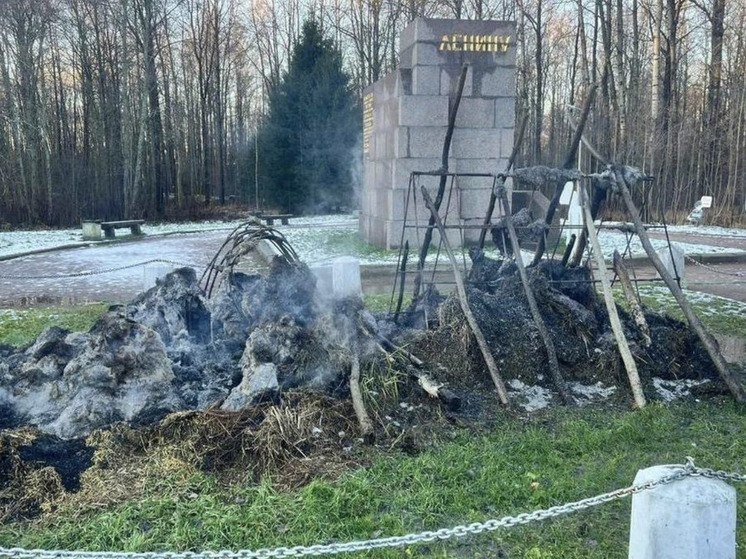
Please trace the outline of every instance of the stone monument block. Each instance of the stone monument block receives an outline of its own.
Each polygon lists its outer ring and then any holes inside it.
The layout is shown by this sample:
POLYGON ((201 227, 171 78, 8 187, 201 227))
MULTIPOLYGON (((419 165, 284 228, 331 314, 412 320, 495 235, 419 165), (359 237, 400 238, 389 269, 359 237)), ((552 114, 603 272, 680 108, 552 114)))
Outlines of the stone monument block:
MULTIPOLYGON (((364 132, 363 136, 365 171, 364 191, 361 197, 360 231, 365 241, 387 248, 397 247, 401 241, 403 224, 426 226, 429 215, 419 191, 410 194, 408 212, 405 208, 411 173, 433 171, 442 168, 441 157, 449 119, 463 66, 468 67, 449 155, 448 170, 458 173, 501 173, 512 149, 515 124, 515 22, 432 19, 419 18, 409 24, 400 37, 400 66, 364 91, 364 132), (416 208, 411 198, 417 196, 416 208)), ((492 186, 492 176, 479 180, 460 176, 448 212, 448 225, 479 223, 484 217, 492 186)), ((416 182, 425 186, 434 198, 441 177, 419 175, 416 182)), ((448 231, 449 239, 456 245, 461 242, 461 234, 456 228, 448 231)), ((403 237, 414 242, 417 230, 407 228, 403 237)), ((478 237, 478 230, 468 230, 465 237, 478 237)), ((440 213, 445 214, 445 201, 440 213)))
POLYGON ((415 95, 440 95, 440 77, 441 69, 436 66, 417 66, 412 69, 412 93, 415 95))
POLYGON ((494 128, 495 124, 495 101, 487 98, 462 98, 457 115, 455 125, 460 128, 494 128))
POLYGON ((449 108, 449 102, 448 97, 437 95, 412 95, 399 98, 399 126, 447 126, 448 122, 449 108))

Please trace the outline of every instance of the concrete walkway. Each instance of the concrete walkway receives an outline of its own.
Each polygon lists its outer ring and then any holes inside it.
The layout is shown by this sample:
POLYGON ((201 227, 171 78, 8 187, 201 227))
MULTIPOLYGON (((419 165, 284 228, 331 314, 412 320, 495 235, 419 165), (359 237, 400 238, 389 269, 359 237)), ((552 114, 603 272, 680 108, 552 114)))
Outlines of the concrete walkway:
POLYGON ((84 272, 105 270, 139 263, 155 259, 162 259, 198 268, 200 273, 223 243, 227 235, 225 230, 195 234, 163 237, 145 238, 137 241, 71 249, 27 256, 0 263, 0 276, 59 276, 53 279, 9 279, 0 277, 0 306, 24 306, 38 304, 82 304, 88 302, 106 301, 114 303, 128 301, 143 290, 144 265, 112 272, 78 277, 60 277, 84 272))

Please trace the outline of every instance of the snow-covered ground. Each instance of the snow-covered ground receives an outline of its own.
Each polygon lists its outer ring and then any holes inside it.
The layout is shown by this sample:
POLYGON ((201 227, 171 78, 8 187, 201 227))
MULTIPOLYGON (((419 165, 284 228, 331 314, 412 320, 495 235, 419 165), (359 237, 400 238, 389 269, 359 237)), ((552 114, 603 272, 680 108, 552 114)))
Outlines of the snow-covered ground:
POLYGON ((746 238, 746 229, 730 228, 715 226, 674 225, 669 225, 668 228, 669 232, 702 236, 714 236, 742 238, 746 238))
MULTIPOLYGON (((352 255, 360 257, 361 265, 384 265, 396 263, 398 252, 382 250, 363 243, 358 236, 358 221, 353 215, 329 215, 293 218, 288 226, 279 225, 275 226, 283 232, 302 258, 311 263, 327 260, 342 255, 352 255)), ((0 257, 70 245, 102 244, 108 241, 92 243, 82 240, 81 230, 76 228, 59 230, 14 231, 0 233, 0 257)), ((143 232, 150 236, 217 231, 229 231, 241 224, 242 220, 228 221, 210 221, 174 223, 143 226, 143 232)), ((704 226, 671 226, 672 232, 718 237, 746 238, 746 230, 704 226)), ((626 246, 625 235, 611 231, 601 231, 600 238, 605 256, 610 258, 615 249, 624 254, 626 246)), ((745 252, 736 248, 688 243, 676 243, 688 254, 745 252)), ((632 237, 631 255, 643 255, 644 251, 637 237, 632 237)), ((666 247, 666 241, 653 239, 652 243, 658 250, 666 247)))
MULTIPOLYGON (((630 252, 624 253, 627 246, 627 239, 625 235, 618 232, 608 231, 602 230, 599 234, 599 238, 604 254, 605 258, 611 258, 616 249, 624 256, 638 256, 646 255, 639 238, 634 234, 630 243, 630 252)), ((685 254, 712 254, 743 253, 744 251, 738 248, 671 241, 683 250, 685 254)), ((656 250, 667 249, 667 242, 662 239, 651 239, 651 243, 656 250)))
MULTIPOLYGON (((697 305, 697 313, 701 316, 725 317, 730 316, 739 318, 746 316, 746 303, 739 301, 699 291, 684 289, 685 294, 690 303, 697 305)), ((665 312, 675 311, 680 307, 666 286, 644 284, 639 287, 640 294, 643 299, 650 298, 655 299, 656 307, 665 312)))

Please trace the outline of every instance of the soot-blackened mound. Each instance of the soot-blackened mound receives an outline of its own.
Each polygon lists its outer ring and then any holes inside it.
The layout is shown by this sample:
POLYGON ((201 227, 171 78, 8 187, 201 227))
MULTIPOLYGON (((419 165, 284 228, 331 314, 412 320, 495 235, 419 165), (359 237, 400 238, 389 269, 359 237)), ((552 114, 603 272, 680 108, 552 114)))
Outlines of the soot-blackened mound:
MULTIPOLYGON (((547 260, 528 270, 531 287, 554 345, 564 380, 592 384, 600 381, 607 385, 627 386, 606 309, 590 281, 590 270, 584 267, 566 268, 556 261, 547 260)), ((474 265, 467 290, 469 305, 484 335, 505 380, 517 379, 529 385, 538 384, 553 389, 548 371, 546 349, 530 311, 524 289, 512 260, 491 260, 478 251, 472 251, 474 265)), ((635 357, 643 382, 649 383, 652 377, 667 379, 718 379, 717 374, 700 341, 683 322, 653 313, 646 313, 652 339, 651 347, 645 347, 641 333, 630 315, 618 307, 625 332, 635 357)), ((469 332, 457 298, 452 294, 443 304, 437 314, 441 325, 419 342, 420 352, 448 366, 454 377, 466 378, 475 371, 485 370, 483 360, 469 332)))

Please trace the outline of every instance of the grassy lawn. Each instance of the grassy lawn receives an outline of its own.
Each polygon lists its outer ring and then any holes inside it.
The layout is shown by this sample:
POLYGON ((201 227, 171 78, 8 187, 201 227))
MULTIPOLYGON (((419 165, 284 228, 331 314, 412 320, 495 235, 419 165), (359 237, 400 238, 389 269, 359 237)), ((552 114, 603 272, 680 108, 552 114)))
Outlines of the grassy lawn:
MULTIPOLYGON (((702 466, 746 472, 746 413, 728 400, 666 407, 654 405, 636 413, 603 409, 552 410, 535 416, 531 421, 505 418, 494 430, 478 435, 461 432, 448 441, 414 456, 398 453, 378 454, 369 467, 352 470, 334 482, 315 481, 299 490, 285 492, 275 489, 269 479, 257 486, 240 484, 227 488, 213 477, 182 465, 174 468, 171 474, 153 480, 152 488, 143 500, 126 502, 109 509, 83 512, 78 507, 62 507, 32 524, 0 526, 0 546, 13 546, 99 550, 187 550, 305 545, 400 534, 484 520, 561 504, 631 484, 637 469, 660 463, 680 463, 689 454, 702 466)), ((373 557, 437 557, 620 558, 627 557, 629 499, 552 520, 447 543, 374 553, 373 557)), ((739 517, 746 516, 746 487, 739 487, 739 517)), ((746 527, 742 520, 737 531, 740 549, 746 548, 746 527)))
POLYGON ((107 304, 100 303, 74 307, 39 308, 18 310, 0 310, 0 344, 23 346, 32 342, 46 328, 52 326, 59 326, 74 331, 87 331, 93 324, 108 308, 107 304))

